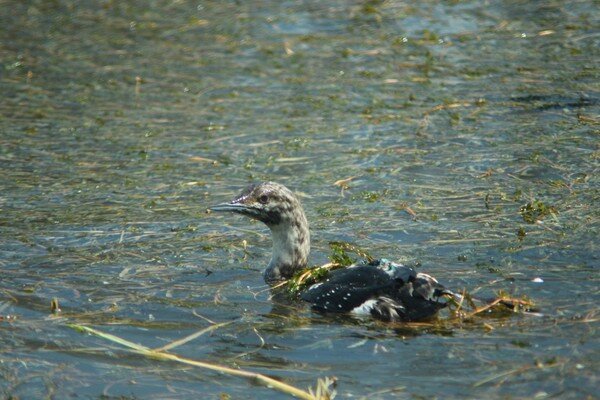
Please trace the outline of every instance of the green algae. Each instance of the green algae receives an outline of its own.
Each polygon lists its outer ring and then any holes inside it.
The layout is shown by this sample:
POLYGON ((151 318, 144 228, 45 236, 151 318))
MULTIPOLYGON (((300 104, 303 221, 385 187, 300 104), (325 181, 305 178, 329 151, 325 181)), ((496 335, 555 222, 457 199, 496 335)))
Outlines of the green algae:
POLYGON ((353 253, 360 258, 369 262, 375 260, 369 253, 355 245, 344 242, 329 242, 330 252, 329 257, 330 263, 320 266, 315 266, 306 268, 298 272, 287 282, 286 289, 291 298, 295 298, 300 293, 311 285, 319 282, 327 278, 329 272, 335 269, 347 267, 357 262, 358 258, 352 256, 353 253))
POLYGON ((534 200, 520 207, 519 211, 524 221, 530 224, 535 223, 543 219, 547 216, 551 215, 555 217, 558 213, 557 209, 553 206, 545 203, 539 200, 534 200))
POLYGON ((331 270, 345 267, 337 264, 330 264, 332 265, 310 267, 297 272, 286 284, 286 288, 287 294, 291 299, 295 299, 299 294, 310 286, 326 279, 331 270))
POLYGON ((374 259, 367 251, 353 244, 345 242, 334 241, 329 243, 330 249, 330 253, 329 258, 332 263, 341 265, 342 266, 348 266, 357 262, 359 260, 355 257, 351 256, 351 254, 354 254, 360 258, 365 260, 369 262, 373 261, 374 259))

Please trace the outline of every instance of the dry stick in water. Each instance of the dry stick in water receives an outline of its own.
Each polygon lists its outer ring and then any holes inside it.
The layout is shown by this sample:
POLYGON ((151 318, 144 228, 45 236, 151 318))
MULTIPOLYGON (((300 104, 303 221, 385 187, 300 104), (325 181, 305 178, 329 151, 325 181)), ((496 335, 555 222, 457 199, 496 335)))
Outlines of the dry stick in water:
POLYGON ((158 348, 152 349, 155 351, 163 352, 174 348, 182 345, 208 332, 211 332, 219 328, 233 323, 233 321, 229 321, 231 322, 227 322, 214 324, 208 327, 198 331, 190 335, 178 340, 172 342, 168 344, 158 348))
MULTIPOLYGON (((317 397, 313 394, 261 374, 243 370, 231 368, 206 362, 194 360, 161 351, 151 349, 110 334, 86 326, 75 324, 68 324, 68 326, 74 329, 95 335, 128 348, 132 351, 147 357, 162 360, 168 360, 194 366, 219 372, 234 376, 242 377, 256 380, 266 386, 294 396, 301 399, 312 400, 325 400, 331 398, 327 390, 317 390, 319 397, 317 397)), ((186 342, 202 334, 196 333, 162 348, 171 348, 186 342)), ((318 382, 317 388, 323 387, 323 383, 318 382)), ((325 385, 328 388, 329 381, 325 379, 325 385)), ((199 332, 205 333, 206 329, 199 332)))

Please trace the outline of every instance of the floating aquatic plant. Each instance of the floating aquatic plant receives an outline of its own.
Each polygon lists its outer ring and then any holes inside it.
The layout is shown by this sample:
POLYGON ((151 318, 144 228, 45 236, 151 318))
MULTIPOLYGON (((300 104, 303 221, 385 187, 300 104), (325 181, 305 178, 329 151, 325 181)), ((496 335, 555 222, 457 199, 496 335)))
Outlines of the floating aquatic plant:
POLYGON ((356 258, 350 256, 349 253, 353 253, 370 262, 375 259, 365 251, 352 244, 344 242, 329 242, 331 253, 329 257, 331 262, 320 266, 315 266, 304 269, 295 274, 293 277, 281 285, 287 285, 287 289, 290 295, 294 297, 309 286, 324 279, 332 270, 348 266, 357 262, 356 258))
POLYGON ((361 258, 365 259, 370 262, 374 260, 374 259, 369 253, 362 249, 356 246, 349 243, 343 242, 334 241, 329 243, 331 251, 329 258, 332 263, 336 264, 340 264, 342 266, 348 266, 354 264, 357 260, 351 257, 348 253, 353 253, 357 255, 361 258))
POLYGON ((548 215, 554 215, 559 214, 557 210, 554 206, 548 205, 539 200, 533 200, 520 208, 520 213, 524 221, 531 224, 535 223, 548 215))
POLYGON ((287 289, 291 297, 296 297, 301 292, 311 285, 320 281, 324 280, 331 270, 342 268, 345 266, 338 263, 328 263, 321 266, 316 266, 307 268, 300 271, 290 279, 282 283, 281 285, 287 285, 287 289))

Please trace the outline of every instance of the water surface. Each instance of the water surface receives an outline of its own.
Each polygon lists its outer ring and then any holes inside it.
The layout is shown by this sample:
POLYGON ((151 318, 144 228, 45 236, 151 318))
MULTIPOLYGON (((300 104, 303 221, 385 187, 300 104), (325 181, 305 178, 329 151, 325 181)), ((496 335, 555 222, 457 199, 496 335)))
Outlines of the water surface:
POLYGON ((145 2, 1 1, 0 20, 0 395, 7 398, 287 398, 283 394, 245 380, 124 353, 119 345, 67 328, 69 322, 92 326, 146 346, 158 347, 208 326, 207 320, 235 322, 173 350, 188 357, 261 372, 305 389, 324 376, 337 376, 337 398, 597 398, 598 364, 599 106, 600 96, 598 60, 600 37, 597 2, 515 1, 494 2, 460 1, 365 1, 145 2), (319 316, 301 307, 279 307, 270 300, 259 273, 271 257, 268 229, 237 216, 206 214, 207 206, 233 198, 247 183, 270 179, 284 183, 301 195, 311 226, 314 264, 327 261, 328 241, 349 241, 377 255, 418 265, 450 287, 490 298, 500 291, 533 299, 544 314, 489 318, 441 329, 410 329, 404 326, 319 316), (554 211, 529 224, 519 210, 537 199, 554 211), (63 312, 53 316, 49 306, 56 297, 63 312), (333 184, 350 177, 347 189, 333 184))

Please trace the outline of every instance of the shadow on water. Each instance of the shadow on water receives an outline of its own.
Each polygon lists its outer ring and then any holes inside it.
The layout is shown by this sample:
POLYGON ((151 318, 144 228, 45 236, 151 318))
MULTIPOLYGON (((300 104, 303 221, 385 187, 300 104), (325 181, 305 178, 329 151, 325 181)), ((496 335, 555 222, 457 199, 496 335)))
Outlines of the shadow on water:
POLYGON ((597 398, 598 354, 599 123, 598 15, 594 1, 560 2, 397 1, 93 2, 27 0, 0 7, 0 381, 1 398, 286 398, 286 394, 249 380, 142 356, 99 336, 79 333, 67 324, 86 325, 144 346, 160 347, 212 326, 211 330, 175 349, 176 354, 274 377, 299 388, 314 387, 318 378, 336 376, 338 398, 597 398), (259 274, 270 258, 269 233, 262 226, 243 219, 206 214, 207 208, 236 194, 251 181, 276 180, 295 190, 306 208, 313 242, 311 264, 326 263, 330 241, 354 242, 374 255, 416 265, 451 288, 489 299, 499 292, 533 299, 544 315, 492 315, 454 323, 445 318, 423 327, 315 314, 305 307, 271 300, 259 274), (62 311, 51 313, 53 298, 62 311))

